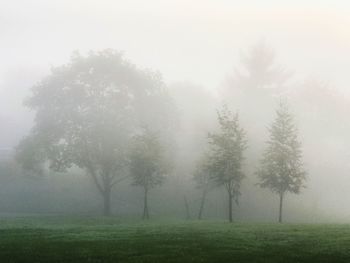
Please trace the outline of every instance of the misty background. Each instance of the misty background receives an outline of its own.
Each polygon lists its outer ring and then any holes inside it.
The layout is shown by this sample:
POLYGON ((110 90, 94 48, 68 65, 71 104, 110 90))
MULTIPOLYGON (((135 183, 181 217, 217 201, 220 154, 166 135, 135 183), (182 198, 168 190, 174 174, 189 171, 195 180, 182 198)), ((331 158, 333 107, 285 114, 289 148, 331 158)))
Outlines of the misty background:
MULTIPOLYGON (((28 134, 33 124, 33 113, 23 105, 23 100, 29 96, 31 87, 50 73, 50 67, 67 63, 75 49, 84 54, 91 50, 115 49, 123 52, 126 58, 140 67, 159 71, 177 108, 178 117, 175 172, 152 196, 151 213, 160 216, 185 217, 184 195, 189 202, 190 210, 194 217, 198 209, 199 193, 195 190, 192 175, 195 165, 205 148, 207 133, 216 129, 216 109, 226 102, 232 110, 238 110, 249 141, 246 164, 247 177, 244 182, 240 204, 234 208, 234 217, 240 220, 275 221, 278 203, 273 194, 256 186, 255 170, 268 134, 266 128, 271 122, 280 96, 287 98, 297 122, 303 147, 305 167, 308 172, 307 188, 299 195, 287 195, 285 211, 288 221, 319 222, 335 221, 346 222, 350 221, 350 199, 349 155, 350 135, 348 77, 350 46, 350 18, 347 11, 350 4, 343 1, 279 1, 251 1, 247 4, 240 1, 146 1, 72 1, 1 1, 0 18, 0 58, 0 157, 8 166, 0 171, 0 213, 68 213, 99 214, 101 200, 90 179, 80 172, 65 174, 52 172, 43 176, 26 176, 11 160, 15 148, 21 139, 28 134), (259 72, 252 78, 258 82, 253 84, 244 77, 257 65, 251 58, 258 58, 264 53, 267 62, 273 65, 272 81, 259 82, 259 72)), ((126 182, 117 186, 113 194, 113 212, 117 215, 139 215, 143 194, 126 182)), ((204 217, 224 218, 226 197, 219 189, 209 194, 204 217)))

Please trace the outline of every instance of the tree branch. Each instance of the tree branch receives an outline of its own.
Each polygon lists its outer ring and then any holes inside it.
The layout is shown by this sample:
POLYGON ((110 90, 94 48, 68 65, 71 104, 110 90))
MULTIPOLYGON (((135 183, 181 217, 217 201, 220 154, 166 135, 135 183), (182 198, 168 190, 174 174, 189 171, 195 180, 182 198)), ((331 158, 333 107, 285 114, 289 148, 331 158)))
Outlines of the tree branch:
POLYGON ((129 177, 130 176, 125 176, 123 177, 118 179, 114 181, 111 185, 111 187, 112 187, 117 184, 129 177))
POLYGON ((104 190, 102 186, 98 180, 97 176, 95 172, 91 166, 89 164, 88 167, 88 172, 92 177, 94 181, 95 184, 100 192, 100 193, 104 193, 104 190))

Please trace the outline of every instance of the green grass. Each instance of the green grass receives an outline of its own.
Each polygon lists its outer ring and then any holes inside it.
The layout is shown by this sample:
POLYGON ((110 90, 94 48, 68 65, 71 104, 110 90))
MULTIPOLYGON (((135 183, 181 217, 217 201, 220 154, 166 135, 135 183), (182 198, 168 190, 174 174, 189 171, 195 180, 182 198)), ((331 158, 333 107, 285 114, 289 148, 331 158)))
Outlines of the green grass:
POLYGON ((39 218, 24 218, 4 219, 0 220, 0 262, 110 262, 256 262, 350 262, 350 225, 324 225, 268 224, 233 223, 206 221, 201 222, 195 221, 157 221, 143 222, 139 221, 125 222, 115 219, 73 218, 39 218))

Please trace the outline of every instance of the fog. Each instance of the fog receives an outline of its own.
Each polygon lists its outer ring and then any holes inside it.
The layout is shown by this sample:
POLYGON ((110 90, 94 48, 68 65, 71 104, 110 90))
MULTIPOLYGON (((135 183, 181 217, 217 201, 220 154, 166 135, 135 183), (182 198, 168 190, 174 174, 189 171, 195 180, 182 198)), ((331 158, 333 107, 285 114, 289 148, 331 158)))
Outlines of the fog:
MULTIPOLYGON (((179 1, 113 1, 103 0, 77 1, 2 0, 0 12, 0 124, 0 215, 60 214, 99 215, 103 209, 103 199, 91 176, 86 175, 83 152, 79 152, 79 162, 70 156, 66 169, 49 169, 50 163, 43 157, 41 169, 30 169, 16 158, 20 144, 44 126, 38 119, 45 117, 45 124, 51 125, 53 137, 61 126, 60 117, 72 114, 69 120, 74 136, 87 135, 75 132, 86 122, 69 110, 79 105, 78 113, 84 112, 85 100, 77 93, 68 93, 72 100, 65 100, 64 86, 78 85, 65 67, 84 72, 86 66, 96 65, 97 71, 91 73, 93 77, 83 76, 83 82, 98 83, 95 77, 125 86, 130 85, 133 93, 126 91, 114 101, 92 96, 101 111, 89 112, 86 120, 100 124, 111 121, 110 116, 121 116, 121 123, 110 125, 101 131, 102 136, 114 134, 101 142, 94 137, 87 150, 96 149, 99 159, 113 152, 108 146, 127 152, 132 148, 125 139, 138 134, 140 127, 147 126, 156 133, 162 143, 164 162, 169 163, 163 183, 156 182, 149 195, 150 218, 197 218, 202 193, 193 178, 200 159, 210 148, 207 134, 219 132, 217 113, 225 104, 233 112, 238 112, 240 125, 246 132, 247 148, 244 152, 243 169, 245 176, 242 182, 238 204, 233 207, 233 220, 265 222, 277 221, 278 199, 275 194, 258 186, 257 172, 269 135, 268 128, 274 120, 279 103, 285 100, 295 121, 303 155, 303 167, 307 173, 305 186, 299 194, 288 193, 285 197, 284 217, 287 222, 350 222, 350 176, 349 154, 350 136, 349 106, 350 100, 348 70, 350 66, 349 4, 344 1, 263 1, 211 1, 207 0, 179 1), (126 66, 116 76, 112 68, 121 65, 126 66), (99 56, 112 56, 107 65, 99 56), (55 93, 55 86, 62 87, 62 92, 55 93), (63 101, 52 100, 56 96, 63 101), (102 144, 101 149, 93 147, 102 144)), ((129 166, 133 164, 132 159, 119 164, 124 167, 116 174, 117 182, 111 192, 111 215, 121 217, 141 217, 144 204, 143 189, 134 185, 129 166)), ((203 217, 225 219, 227 215, 227 197, 223 187, 215 187, 207 193, 203 217)), ((45 139, 31 143, 39 150, 45 139)), ((57 144, 68 139, 57 136, 57 144)), ((92 128, 88 132, 98 132, 92 128)))

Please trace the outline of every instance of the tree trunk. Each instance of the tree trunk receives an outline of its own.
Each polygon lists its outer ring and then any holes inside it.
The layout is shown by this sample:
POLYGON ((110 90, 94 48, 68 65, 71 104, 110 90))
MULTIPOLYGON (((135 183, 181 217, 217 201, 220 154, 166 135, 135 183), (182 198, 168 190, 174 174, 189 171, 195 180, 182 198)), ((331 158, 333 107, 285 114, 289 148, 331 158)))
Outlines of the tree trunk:
POLYGON ((143 217, 141 218, 145 219, 149 219, 148 203, 148 190, 147 188, 143 189, 145 190, 144 193, 144 204, 143 217))
POLYGON ((198 220, 201 220, 202 218, 202 214, 204 209, 204 205, 207 192, 206 188, 205 190, 204 188, 201 200, 200 207, 198 215, 198 220))
POLYGON ((96 173, 96 172, 91 165, 87 165, 87 171, 91 176, 93 180, 93 181, 102 197, 103 197, 103 215, 106 216, 110 216, 111 214, 111 194, 113 186, 111 179, 108 172, 106 172, 103 174, 96 173))
POLYGON ((282 215, 283 201, 283 193, 280 193, 279 208, 279 223, 282 223, 282 215))
POLYGON ((103 193, 104 209, 104 216, 110 216, 111 214, 111 189, 108 189, 107 187, 103 193))
POLYGON ((232 201, 233 198, 231 193, 229 193, 229 221, 230 223, 233 222, 232 211, 232 203, 233 199, 232 201))
POLYGON ((186 213, 186 219, 189 220, 190 218, 190 213, 189 206, 186 196, 184 196, 184 200, 186 213))

